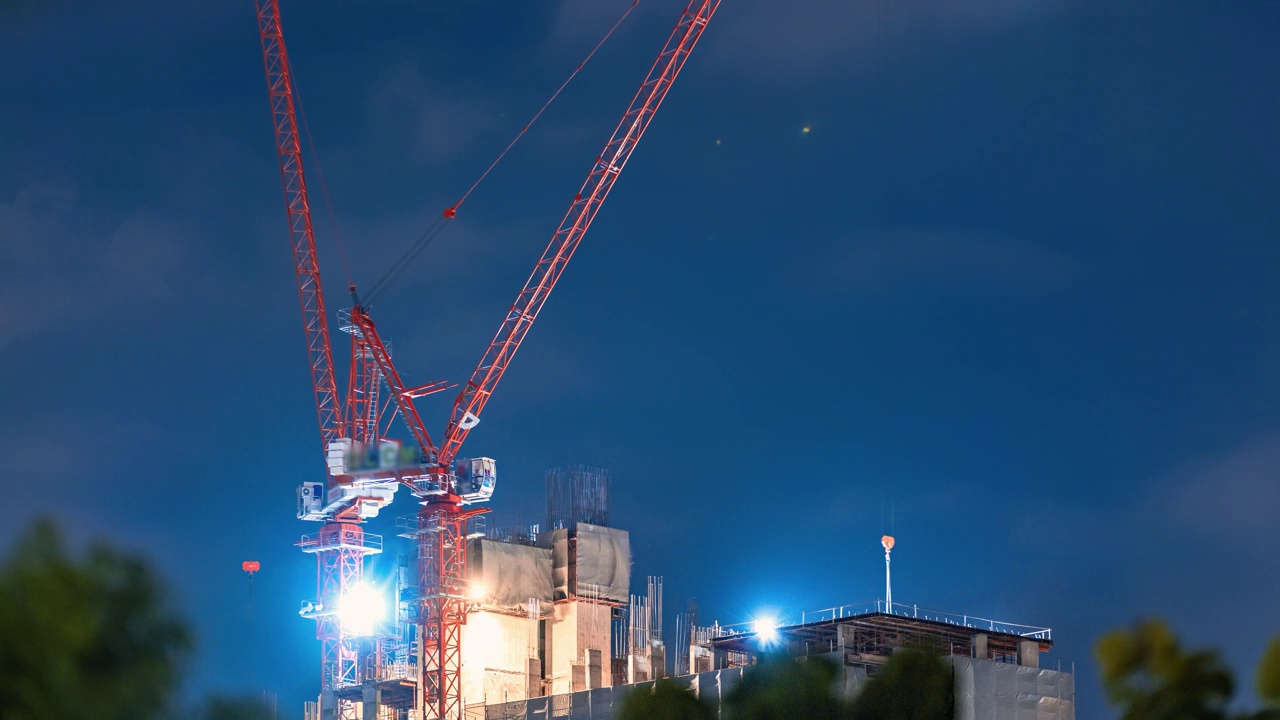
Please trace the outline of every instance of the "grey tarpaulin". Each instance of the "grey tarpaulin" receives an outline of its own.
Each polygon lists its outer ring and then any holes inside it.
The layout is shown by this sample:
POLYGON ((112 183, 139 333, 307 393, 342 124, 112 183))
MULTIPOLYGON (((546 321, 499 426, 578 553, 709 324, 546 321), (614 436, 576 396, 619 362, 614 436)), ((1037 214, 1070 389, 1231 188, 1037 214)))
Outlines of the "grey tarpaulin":
POLYGON ((623 603, 629 599, 629 585, 631 565, 628 531, 583 523, 578 523, 576 527, 576 584, 575 593, 580 596, 603 599, 623 603))
POLYGON ((956 672, 955 684, 956 720, 1074 720, 1074 678, 1070 673, 1038 668, 952 656, 951 660, 956 672))
POLYGON ((487 602, 498 606, 523 612, 526 611, 529 598, 538 598, 541 603, 552 603, 551 550, 517 544, 494 541, 482 538, 475 538, 470 541, 468 548, 468 573, 470 581, 482 583, 487 602))
POLYGON ((552 552, 552 567, 554 595, 554 600, 563 600, 569 597, 571 589, 569 585, 569 531, 565 529, 557 529, 550 533, 540 536, 540 545, 545 537, 552 552))

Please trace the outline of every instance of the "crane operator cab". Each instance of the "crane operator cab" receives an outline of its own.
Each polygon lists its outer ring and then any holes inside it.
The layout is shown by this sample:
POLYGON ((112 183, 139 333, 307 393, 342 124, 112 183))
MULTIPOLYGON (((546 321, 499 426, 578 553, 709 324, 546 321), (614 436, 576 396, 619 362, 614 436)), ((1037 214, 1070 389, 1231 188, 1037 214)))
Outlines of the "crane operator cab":
POLYGON ((486 501, 490 499, 493 494, 496 484, 496 463, 494 459, 482 457, 471 459, 458 459, 455 463, 455 491, 463 504, 467 504, 486 501))

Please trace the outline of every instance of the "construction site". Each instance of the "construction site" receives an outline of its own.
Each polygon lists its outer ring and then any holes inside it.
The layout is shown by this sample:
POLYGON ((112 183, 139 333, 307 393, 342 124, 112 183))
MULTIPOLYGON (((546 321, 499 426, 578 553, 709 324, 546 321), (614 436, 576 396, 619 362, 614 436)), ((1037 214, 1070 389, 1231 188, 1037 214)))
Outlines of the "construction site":
POLYGON ((869 606, 836 608, 802 615, 796 624, 758 618, 722 625, 685 613, 675 618, 675 635, 664 638, 663 582, 659 577, 633 578, 630 534, 610 523, 608 471, 574 466, 548 471, 546 513, 537 523, 500 526, 487 522, 488 505, 497 487, 497 460, 459 454, 551 292, 720 4, 717 0, 693 0, 684 9, 600 153, 590 161, 586 178, 467 381, 406 385, 370 313, 395 278, 455 219, 465 200, 585 64, 585 59, 484 173, 421 236, 383 278, 363 292, 349 286, 350 305, 333 314, 351 352, 343 368, 336 361, 321 281, 294 94, 278 0, 257 0, 257 16, 297 286, 321 442, 314 475, 297 488, 297 519, 319 525, 296 543, 301 552, 316 556, 316 591, 301 603, 300 616, 315 623, 320 667, 315 700, 305 707, 305 720, 440 720, 530 718, 613 718, 624 697, 667 677, 715 707, 765 652, 837 660, 843 693, 855 695, 899 647, 927 647, 951 664, 955 678, 956 718, 1074 719, 1073 673, 1049 668, 1043 656, 1054 646, 1050 630, 894 603, 888 570, 893 537, 882 537, 886 566, 885 598, 869 606), (392 505, 398 495, 414 509, 397 520, 398 543, 407 549, 392 581, 374 583, 364 575, 365 558, 390 548, 363 525, 392 505), (414 401, 459 387, 442 436, 430 435, 414 401))

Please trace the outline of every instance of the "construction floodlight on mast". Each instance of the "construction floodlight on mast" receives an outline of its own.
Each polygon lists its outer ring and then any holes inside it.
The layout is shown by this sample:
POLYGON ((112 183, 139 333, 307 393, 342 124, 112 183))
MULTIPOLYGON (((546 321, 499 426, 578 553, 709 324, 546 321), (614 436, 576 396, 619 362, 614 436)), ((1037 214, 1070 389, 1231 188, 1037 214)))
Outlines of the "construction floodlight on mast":
POLYGON ((886 587, 886 612, 892 614, 893 610, 890 569, 890 555, 895 543, 894 537, 889 535, 884 535, 881 539, 881 543, 885 551, 886 587))

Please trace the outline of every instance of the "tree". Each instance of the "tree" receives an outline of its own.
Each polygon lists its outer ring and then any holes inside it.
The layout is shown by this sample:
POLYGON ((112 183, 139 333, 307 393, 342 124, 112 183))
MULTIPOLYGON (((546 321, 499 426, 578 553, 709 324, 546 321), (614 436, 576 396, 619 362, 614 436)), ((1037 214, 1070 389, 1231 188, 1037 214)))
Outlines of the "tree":
POLYGON ((711 720, 712 716, 710 708, 691 693, 669 680, 660 680, 649 689, 636 688, 626 696, 620 711, 619 720, 711 720))
POLYGON ((877 675, 870 680, 865 688, 853 701, 849 715, 852 720, 951 720, 954 712, 954 672, 937 656, 924 650, 903 647, 895 652, 877 675))
POLYGON ((1256 683, 1258 696, 1275 709, 1280 709, 1280 636, 1271 641, 1261 661, 1257 672, 1256 683))
POLYGON ((1103 637, 1097 644, 1096 653, 1101 668, 1104 685, 1112 702, 1122 709, 1121 720, 1280 720, 1280 637, 1272 642, 1258 669, 1257 681, 1259 696, 1271 706, 1253 713, 1234 714, 1227 709, 1235 689, 1234 677, 1213 650, 1186 651, 1163 621, 1147 620, 1136 624, 1132 629, 1115 631, 1103 637))
POLYGON ((269 707, 259 701, 249 698, 213 698, 206 703, 200 716, 200 720, 274 720, 274 715, 269 707))
POLYGON ((845 704, 834 685, 838 672, 837 664, 824 659, 810 658, 798 661, 781 656, 766 655, 745 673, 740 683, 729 693, 724 702, 728 717, 734 720, 825 720, 842 718, 845 713, 845 704))
POLYGON ((90 717, 106 720, 147 720, 164 717, 191 647, 191 638, 156 577, 141 559, 97 544, 81 558, 70 558, 52 521, 40 520, 22 536, 0 570, 0 704, 0 718, 7 720, 55 720, 90 717))

